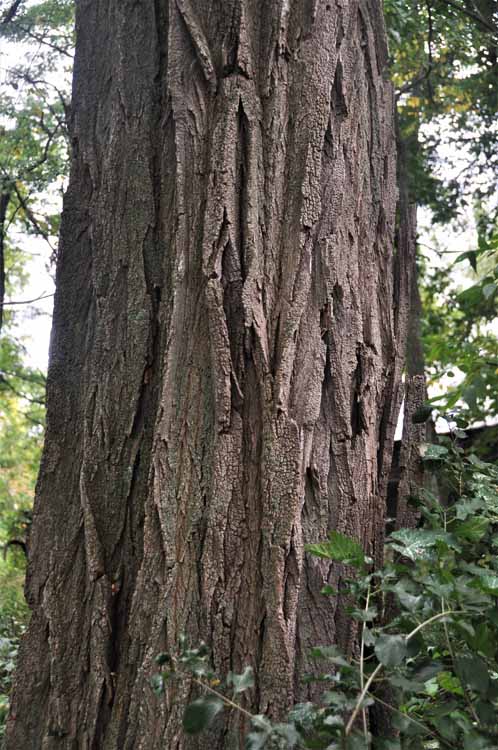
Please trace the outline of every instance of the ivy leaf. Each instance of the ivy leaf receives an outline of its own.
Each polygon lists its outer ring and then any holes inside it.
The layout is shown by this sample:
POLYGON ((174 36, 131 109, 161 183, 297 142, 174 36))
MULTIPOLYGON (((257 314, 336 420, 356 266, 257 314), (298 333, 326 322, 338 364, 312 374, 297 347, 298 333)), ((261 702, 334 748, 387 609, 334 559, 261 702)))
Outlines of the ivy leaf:
POLYGON ((306 545, 305 549, 312 554, 316 556, 345 563, 357 568, 362 568, 365 564, 365 555, 363 549, 359 543, 353 539, 337 531, 331 531, 327 542, 306 545))
POLYGON ((384 666, 391 667, 399 665, 403 661, 407 654, 407 647, 406 638, 401 635, 393 635, 381 634, 377 640, 375 646, 375 653, 378 659, 384 666))
POLYGON ((207 696, 196 699, 188 705, 185 711, 183 719, 183 729, 189 734, 197 734, 206 729, 213 721, 217 715, 223 708, 223 702, 218 698, 211 696, 207 696))

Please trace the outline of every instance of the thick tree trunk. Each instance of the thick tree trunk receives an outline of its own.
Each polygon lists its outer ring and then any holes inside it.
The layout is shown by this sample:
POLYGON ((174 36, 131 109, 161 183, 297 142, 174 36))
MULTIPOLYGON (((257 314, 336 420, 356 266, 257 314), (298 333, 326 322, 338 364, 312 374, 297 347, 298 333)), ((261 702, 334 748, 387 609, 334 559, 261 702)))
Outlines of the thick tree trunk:
POLYGON ((339 642, 350 649, 355 635, 338 604, 319 595, 324 582, 341 574, 302 553, 304 542, 322 540, 333 527, 356 537, 376 556, 383 532, 386 488, 399 401, 407 307, 404 288, 394 286, 393 236, 396 193, 392 87, 385 81, 386 47, 380 0, 109 0, 105 3, 78 0, 72 174, 64 208, 49 377, 47 439, 37 493, 27 592, 34 614, 22 648, 6 748, 164 749, 236 747, 237 716, 206 738, 184 740, 179 724, 188 686, 159 703, 148 685, 157 651, 174 648, 180 634, 211 644, 215 669, 222 673, 251 664, 258 675, 251 706, 275 716, 307 693, 299 678, 312 666, 306 653, 311 644, 339 642))

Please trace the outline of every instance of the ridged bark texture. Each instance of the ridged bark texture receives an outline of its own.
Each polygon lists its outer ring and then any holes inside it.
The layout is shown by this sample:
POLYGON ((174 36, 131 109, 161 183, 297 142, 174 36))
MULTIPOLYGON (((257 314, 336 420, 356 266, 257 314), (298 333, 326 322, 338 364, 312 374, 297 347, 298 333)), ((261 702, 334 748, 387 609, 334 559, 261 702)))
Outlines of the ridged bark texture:
POLYGON ((237 747, 240 717, 232 715, 201 739, 184 738, 179 724, 190 686, 174 686, 162 702, 153 696, 149 682, 157 652, 175 648, 180 633, 209 642, 217 672, 253 665, 258 680, 246 704, 277 716, 310 690, 299 679, 313 667, 307 654, 311 644, 336 642, 353 649, 355 634, 339 603, 319 595, 325 582, 335 583, 344 572, 304 555, 303 544, 323 539, 332 528, 355 536, 377 557, 384 527, 386 488, 399 403, 407 311, 404 286, 396 286, 393 241, 396 199, 395 142, 392 89, 385 76, 387 52, 380 0, 78 0, 73 112, 73 165, 64 207, 49 376, 47 439, 37 493, 27 591, 34 614, 22 650, 8 733, 7 749, 229 749, 237 747))

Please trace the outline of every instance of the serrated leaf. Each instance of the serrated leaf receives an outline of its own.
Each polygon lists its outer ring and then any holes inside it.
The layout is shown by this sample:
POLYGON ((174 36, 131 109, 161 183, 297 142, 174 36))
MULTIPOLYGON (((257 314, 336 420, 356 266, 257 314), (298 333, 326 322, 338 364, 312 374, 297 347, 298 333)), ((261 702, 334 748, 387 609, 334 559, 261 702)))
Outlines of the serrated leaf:
POLYGON ((219 699, 213 696, 207 696, 196 699, 188 705, 185 711, 183 719, 183 729, 189 734, 197 734, 206 729, 213 721, 218 714, 223 708, 223 702, 219 699))
POLYGON ((241 674, 229 673, 227 679, 227 685, 232 686, 234 695, 241 693, 254 686, 254 675, 252 667, 246 666, 244 670, 241 674))
POLYGON ((454 534, 471 542, 476 542, 480 541, 487 531, 489 526, 489 520, 481 516, 475 516, 453 524, 451 528, 454 534))
POLYGON ((407 647, 406 638, 401 635, 391 635, 383 634, 377 639, 374 650, 377 658, 384 666, 391 667, 399 665, 403 661, 407 654, 407 647))
POLYGON ((448 546, 453 546, 453 541, 450 535, 442 531, 440 532, 421 529, 401 529, 392 533, 389 539, 390 545, 404 556, 414 561, 422 557, 427 550, 435 546, 438 541, 442 541, 448 544, 448 546))
POLYGON ((307 551, 316 556, 341 562, 351 565, 358 568, 363 567, 365 563, 365 555, 363 549, 359 543, 353 539, 337 531, 330 532, 328 541, 315 544, 309 544, 305 547, 307 551))

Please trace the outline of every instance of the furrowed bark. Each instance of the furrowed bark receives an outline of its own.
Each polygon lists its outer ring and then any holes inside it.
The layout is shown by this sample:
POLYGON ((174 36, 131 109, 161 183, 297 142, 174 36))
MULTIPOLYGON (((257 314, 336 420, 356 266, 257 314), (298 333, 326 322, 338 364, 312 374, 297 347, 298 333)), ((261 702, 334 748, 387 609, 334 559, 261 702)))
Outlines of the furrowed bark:
POLYGON ((7 211, 10 199, 10 193, 2 191, 2 185, 0 180, 0 332, 2 328, 5 291, 5 227, 7 216, 7 211))
POLYGON ((239 716, 228 716, 209 735, 184 739, 180 720, 191 686, 173 686, 163 703, 154 698, 149 683, 158 651, 175 649, 180 633, 209 642, 218 673, 253 665, 258 679, 246 705, 276 717, 308 693, 299 678, 314 666, 307 657, 310 645, 337 642, 351 651, 356 634, 340 605, 319 595, 325 581, 337 582, 343 571, 304 555, 304 543, 323 539, 331 528, 353 535, 378 557, 383 534, 386 490, 398 409, 405 329, 397 311, 406 307, 405 289, 395 291, 393 247, 396 177, 392 88, 385 78, 387 53, 380 2, 373 0, 289 0, 110 1, 104 4, 78 0, 73 107, 73 166, 64 208, 49 377, 47 439, 37 492, 27 591, 34 614, 22 648, 6 748, 165 748, 232 748, 241 731, 239 716))

